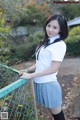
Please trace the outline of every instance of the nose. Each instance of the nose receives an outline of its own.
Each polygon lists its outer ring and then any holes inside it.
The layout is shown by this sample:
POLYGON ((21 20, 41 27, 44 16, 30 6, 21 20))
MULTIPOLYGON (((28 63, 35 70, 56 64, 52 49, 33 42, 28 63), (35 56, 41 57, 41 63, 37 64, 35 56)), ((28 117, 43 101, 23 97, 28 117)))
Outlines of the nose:
POLYGON ((49 31, 52 31, 52 28, 50 26, 49 31))

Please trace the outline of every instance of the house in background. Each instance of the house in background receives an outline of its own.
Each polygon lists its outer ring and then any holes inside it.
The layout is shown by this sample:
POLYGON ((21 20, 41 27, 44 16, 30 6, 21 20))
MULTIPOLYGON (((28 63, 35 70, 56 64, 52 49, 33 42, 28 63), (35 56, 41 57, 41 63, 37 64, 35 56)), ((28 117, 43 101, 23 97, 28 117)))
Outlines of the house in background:
POLYGON ((80 17, 78 17, 74 19, 67 22, 67 23, 69 27, 76 26, 80 25, 80 17))

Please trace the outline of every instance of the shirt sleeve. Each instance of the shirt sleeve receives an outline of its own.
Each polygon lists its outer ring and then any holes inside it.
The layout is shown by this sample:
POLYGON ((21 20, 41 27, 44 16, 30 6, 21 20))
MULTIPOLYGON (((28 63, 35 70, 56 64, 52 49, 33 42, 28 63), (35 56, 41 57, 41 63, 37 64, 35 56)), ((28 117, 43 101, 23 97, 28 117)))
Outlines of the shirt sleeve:
POLYGON ((66 45, 63 41, 62 43, 58 43, 52 44, 55 46, 51 47, 50 51, 51 55, 51 60, 54 61, 63 61, 66 51, 66 45))

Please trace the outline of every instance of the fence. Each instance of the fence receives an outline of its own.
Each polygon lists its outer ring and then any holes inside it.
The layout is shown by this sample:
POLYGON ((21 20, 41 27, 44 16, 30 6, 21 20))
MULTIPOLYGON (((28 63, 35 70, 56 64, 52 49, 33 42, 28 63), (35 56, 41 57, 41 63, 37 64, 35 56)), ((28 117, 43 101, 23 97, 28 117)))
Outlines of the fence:
POLYGON ((0 120, 6 120, 4 119, 13 120, 44 120, 45 118, 41 116, 40 117, 40 112, 38 108, 38 112, 37 110, 35 98, 34 89, 32 80, 20 79, 19 78, 18 70, 12 69, 12 68, 2 64, 0 64, 0 120))

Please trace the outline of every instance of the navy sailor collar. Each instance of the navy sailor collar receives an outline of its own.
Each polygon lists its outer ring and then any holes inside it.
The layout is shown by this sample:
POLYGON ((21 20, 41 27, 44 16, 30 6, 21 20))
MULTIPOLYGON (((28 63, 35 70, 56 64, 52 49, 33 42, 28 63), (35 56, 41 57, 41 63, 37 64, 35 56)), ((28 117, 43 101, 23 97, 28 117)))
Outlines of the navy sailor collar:
POLYGON ((58 35, 56 35, 50 38, 47 38, 50 40, 49 43, 53 43, 56 39, 60 38, 60 37, 59 33, 58 35))

